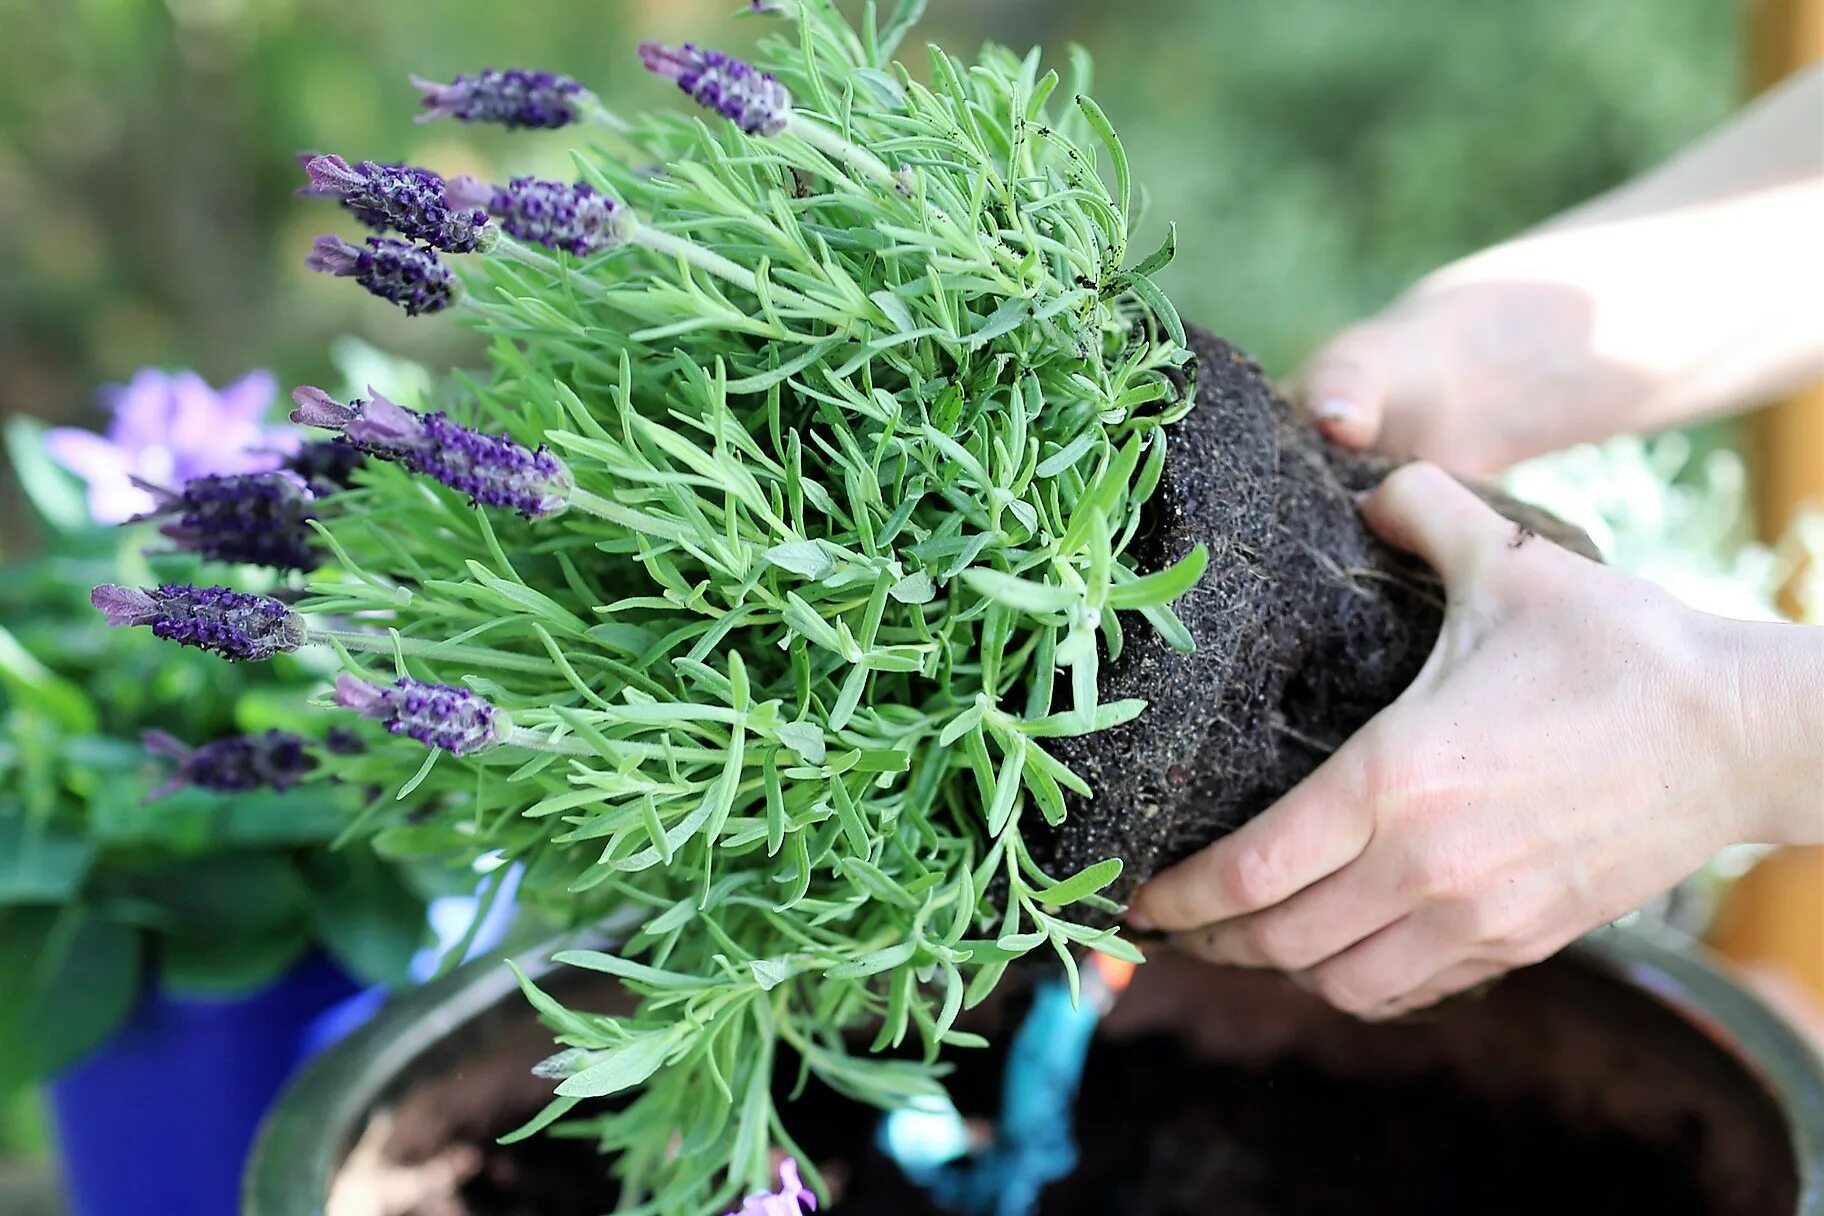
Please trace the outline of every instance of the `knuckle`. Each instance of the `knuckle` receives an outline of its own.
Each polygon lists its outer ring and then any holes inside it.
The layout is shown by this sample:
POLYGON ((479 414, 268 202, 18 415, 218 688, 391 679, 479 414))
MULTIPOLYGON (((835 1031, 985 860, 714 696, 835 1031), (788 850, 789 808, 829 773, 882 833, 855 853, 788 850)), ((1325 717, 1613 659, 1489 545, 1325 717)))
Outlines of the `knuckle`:
POLYGON ((1241 908, 1254 909, 1267 906, 1277 901, 1280 867, 1266 851, 1256 845, 1248 845, 1231 851, 1219 866, 1216 878, 1228 898, 1241 908))
POLYGON ((1416 764, 1405 750, 1387 744, 1372 724, 1351 741, 1356 753, 1358 791, 1362 804, 1368 808, 1374 825, 1379 828, 1398 820, 1418 789, 1425 784, 1416 764))
POLYGON ((1449 918, 1458 937, 1468 943, 1489 946, 1504 947, 1512 945, 1522 925, 1511 902, 1482 896, 1456 900, 1451 909, 1449 918))
POLYGON ((1407 501, 1432 497, 1450 476, 1435 464, 1425 460, 1414 460, 1403 465, 1387 475, 1382 484, 1383 491, 1398 500, 1407 501))
POLYGON ((1467 907, 1479 904, 1479 870, 1473 857, 1465 850, 1436 837, 1416 841, 1411 848, 1407 868, 1407 886, 1411 894, 1428 901, 1454 903, 1467 907))

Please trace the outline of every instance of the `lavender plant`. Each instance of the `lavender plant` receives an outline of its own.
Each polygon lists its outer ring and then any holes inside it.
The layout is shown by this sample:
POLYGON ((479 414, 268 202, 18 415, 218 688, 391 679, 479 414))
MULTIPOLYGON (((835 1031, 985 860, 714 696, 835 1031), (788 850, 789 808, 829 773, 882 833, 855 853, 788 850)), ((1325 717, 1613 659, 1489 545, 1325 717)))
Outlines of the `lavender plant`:
POLYGON ((393 853, 469 857, 496 850, 528 867, 520 897, 575 925, 628 916, 634 927, 613 952, 570 951, 562 961, 620 978, 643 999, 627 1018, 570 1009, 528 983, 525 990, 565 1047, 541 1069, 560 1083, 529 1135, 591 1098, 625 1097, 575 1127, 613 1154, 626 1212, 705 1216, 773 1183, 772 1152, 798 1153, 773 1086, 784 1065, 862 1102, 892 1108, 939 1091, 943 1051, 982 1045, 955 1023, 1021 956, 1049 949, 1072 974, 1080 947, 1138 959, 1131 945, 1071 917, 1120 873, 1114 858, 1075 874, 1044 873, 1025 844, 1032 822, 1061 820, 1067 791, 1089 792, 1046 744, 1134 719, 1143 701, 1098 702, 1098 662, 1123 644, 1115 609, 1136 611, 1177 644, 1190 645, 1168 604, 1202 573, 1202 551, 1164 572, 1141 573, 1125 555, 1165 463, 1167 426, 1189 408, 1184 329, 1152 278, 1173 244, 1135 262, 1128 244, 1135 203, 1126 159, 1075 55, 1068 79, 996 46, 969 65, 933 48, 926 85, 892 58, 923 4, 850 28, 828 0, 753 5, 795 25, 749 64, 694 47, 643 47, 642 59, 708 110, 622 122, 558 78, 498 72, 424 88, 431 113, 533 128, 580 124, 573 182, 444 183, 442 198, 414 193, 434 176, 317 158, 311 183, 408 237, 321 238, 311 262, 420 313, 444 309, 492 336, 489 375, 453 378, 437 412, 300 390, 296 418, 371 456, 348 491, 314 498, 308 519, 328 557, 297 603, 248 604, 211 589, 101 589, 97 601, 113 618, 239 658, 319 643, 341 655, 334 703, 386 728, 365 753, 325 759, 346 782, 396 790, 359 825, 393 853), (473 251, 435 240, 443 215, 480 212, 473 251), (917 1060, 873 1055, 913 1041, 917 1060))

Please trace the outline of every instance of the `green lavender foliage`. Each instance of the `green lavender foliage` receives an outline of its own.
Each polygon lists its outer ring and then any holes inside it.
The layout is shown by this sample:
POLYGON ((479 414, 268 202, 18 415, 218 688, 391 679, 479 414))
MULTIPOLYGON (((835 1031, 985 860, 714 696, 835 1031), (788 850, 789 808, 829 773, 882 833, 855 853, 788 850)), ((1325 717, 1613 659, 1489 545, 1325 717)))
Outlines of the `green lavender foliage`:
POLYGON ((468 421, 556 451, 576 478, 570 511, 538 522, 487 511, 396 466, 374 465, 326 521, 340 569, 315 579, 305 613, 386 623, 402 640, 389 660, 344 655, 351 671, 467 684, 510 716, 515 744, 458 759, 397 740, 339 765, 344 780, 388 788, 365 819, 387 851, 444 855, 499 850, 529 866, 523 896, 575 923, 633 909, 636 926, 614 954, 575 951, 565 961, 622 978, 643 999, 624 1019, 568 1009, 528 984, 528 994, 569 1050, 546 1125, 586 1099, 624 1093, 627 1103, 582 1126, 615 1156, 628 1211, 696 1216, 769 1182, 768 1147, 795 1148, 772 1086, 782 1061, 865 1104, 896 1106, 937 1086, 943 1049, 981 1045, 954 1023, 1023 954, 1087 947, 1137 959, 1130 945, 1069 918, 1120 872, 1115 858, 1073 876, 1042 873, 1023 840, 1030 823, 1060 821, 1067 791, 1089 792, 1045 745, 1133 718, 1143 702, 1097 703, 1097 664, 1123 644, 1117 608, 1190 645, 1167 605, 1201 574, 1203 554, 1144 575, 1124 556, 1166 460, 1166 426, 1188 408, 1183 329, 1152 278, 1172 247, 1136 259, 1127 244, 1134 192, 1120 143, 1091 99, 1080 54, 1065 78, 998 47, 970 65, 933 49, 927 86, 891 60, 920 3, 852 31, 826 0, 808 0, 760 60, 793 90, 798 118, 840 138, 752 137, 697 111, 645 118, 574 152, 576 172, 686 254, 656 253, 636 241, 584 259, 497 252, 465 261, 470 314, 491 337, 492 375, 449 385, 446 405, 468 421), (915 1059, 870 1055, 905 1043, 923 1048, 915 1059))

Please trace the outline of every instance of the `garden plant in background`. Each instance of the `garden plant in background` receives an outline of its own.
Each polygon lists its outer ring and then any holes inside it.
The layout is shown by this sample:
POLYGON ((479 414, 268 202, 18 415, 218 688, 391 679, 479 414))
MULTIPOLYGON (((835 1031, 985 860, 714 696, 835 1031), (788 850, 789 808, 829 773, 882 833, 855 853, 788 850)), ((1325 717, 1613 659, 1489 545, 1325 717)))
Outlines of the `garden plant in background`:
POLYGON ((565 1048, 540 1066, 558 1094, 527 1135, 595 1097, 625 1101, 572 1124, 613 1156, 625 1210, 706 1216, 760 1187, 748 1210, 798 1207, 797 1174, 824 1188, 773 1088, 788 1070, 879 1108, 942 1100, 943 1052, 985 1045, 957 1023, 1019 959, 1056 957, 1074 992, 1080 948, 1139 961, 1108 922, 1133 881, 1261 808, 1406 684, 1436 636, 1440 610, 1424 577, 1366 538, 1349 494, 1377 472, 1290 423, 1250 360, 1184 325, 1152 278, 1176 248, 1130 249, 1139 197, 1077 54, 1068 79, 995 46, 968 65, 934 48, 926 86, 892 59, 923 6, 911 0, 853 30, 826 0, 778 0, 751 8, 792 25, 751 64, 691 45, 642 47, 641 60, 710 112, 623 121, 572 80, 515 70, 421 84, 429 116, 576 132, 575 180, 446 181, 429 170, 325 154, 306 157, 307 191, 339 203, 373 235, 319 237, 308 262, 406 310, 463 318, 491 337, 489 374, 453 377, 426 403, 298 388, 293 420, 366 457, 346 490, 295 501, 273 482, 241 480, 203 535, 240 544, 255 517, 262 543, 320 559, 301 599, 217 585, 110 581, 93 592, 108 621, 236 660, 337 659, 332 703, 371 723, 366 750, 324 756, 323 770, 376 796, 351 826, 389 856, 521 862, 521 898, 569 924, 630 923, 615 951, 577 950, 561 960, 619 978, 643 999, 625 1018, 577 1011, 526 985, 565 1048))
MULTIPOLYGON (((201 578, 207 557, 264 561, 266 536, 328 479, 346 475, 350 454, 304 443, 295 428, 264 425, 275 392, 271 377, 257 373, 218 393, 193 374, 145 370, 113 395, 106 435, 12 420, 7 449, 32 497, 48 539, 39 556, 0 567, 0 993, 0 1091, 58 1077, 52 1092, 77 1213, 103 1213, 110 1180, 163 1177, 177 1165, 142 1162, 161 1153, 208 1172, 198 1185, 228 1195, 260 1109, 296 1060, 299 1044, 285 1035, 364 983, 398 983, 424 935, 423 898, 395 867, 360 849, 331 850, 360 800, 358 791, 321 780, 324 756, 353 743, 304 711, 321 672, 294 658, 233 670, 144 636, 107 629, 86 606, 90 586, 124 567, 152 582, 201 578), (187 1073, 199 1097, 170 1125, 121 1145, 118 1124, 144 1115, 141 1068, 187 1073), (225 497, 235 484, 251 488, 254 512, 222 527, 225 497), (212 1019, 206 1051, 181 1058, 185 1019, 212 1019), (251 1059, 228 1026, 240 1006, 258 1023, 251 1059), (178 1149, 188 1135, 197 1145, 231 1126, 215 1162, 178 1149), (100 527, 138 517, 158 519, 160 529, 100 527), (246 1111, 215 1109, 245 1094, 246 1111)), ((249 585, 275 590, 272 572, 241 570, 249 585)))

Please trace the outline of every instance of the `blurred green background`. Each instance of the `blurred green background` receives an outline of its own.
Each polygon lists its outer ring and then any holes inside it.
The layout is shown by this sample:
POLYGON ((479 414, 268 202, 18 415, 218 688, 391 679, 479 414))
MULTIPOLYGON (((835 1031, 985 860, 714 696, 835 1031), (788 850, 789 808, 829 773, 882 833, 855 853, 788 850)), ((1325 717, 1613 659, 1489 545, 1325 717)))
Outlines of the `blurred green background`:
MULTIPOLYGON (((95 422, 93 389, 144 364, 197 367, 216 383, 257 365, 276 368, 285 383, 322 375, 328 340, 348 332, 440 365, 468 357, 456 326, 420 323, 301 268, 311 235, 345 225, 334 209, 294 198, 299 150, 421 162, 444 172, 561 169, 562 138, 414 123, 410 72, 441 78, 482 65, 546 67, 578 76, 622 109, 679 102, 637 68, 632 46, 649 36, 746 46, 763 25, 732 18, 728 0, 0 0, 0 411, 95 422)), ((1096 53, 1099 97, 1121 131, 1152 200, 1149 223, 1180 222, 1182 252, 1169 283, 1186 315, 1227 334, 1282 374, 1332 328, 1375 307, 1435 264, 1513 232, 1642 168, 1724 116, 1739 98, 1742 11, 1732 0, 1534 0, 1521 4, 1468 4, 1453 0, 1184 0, 934 0, 924 35, 962 51, 986 38, 1060 53, 1073 40, 1096 53)), ((0 483, 0 536, 18 547, 25 525, 17 496, 0 483)))
MULTIPOLYGON (((294 198, 299 150, 414 161, 449 172, 562 171, 563 138, 409 122, 417 104, 407 73, 443 78, 484 65, 544 67, 576 75, 622 109, 680 102, 639 70, 631 49, 643 37, 694 38, 740 49, 763 27, 730 19, 734 0, 0 0, 0 411, 99 425, 94 389, 145 364, 198 367, 214 383, 269 365, 288 383, 323 376, 328 342, 349 333, 439 366, 473 357, 456 326, 416 322, 301 267, 313 234, 348 227, 335 209, 294 198)), ((1084 43, 1098 58, 1097 95, 1121 131, 1152 200, 1149 226, 1179 221, 1182 251, 1168 282, 1186 315, 1239 341, 1280 374, 1335 327, 1380 305, 1418 274, 1629 177, 1720 119, 1741 97, 1742 10, 1733 0, 1543 0, 1491 5, 1449 0, 934 0, 925 35, 962 51, 987 38, 1015 45, 1084 43)), ((22 504, 0 468, 0 538, 10 550, 31 543, 22 504)), ((0 1147, 33 1140, 32 1121, 0 1110, 0 1147)))

